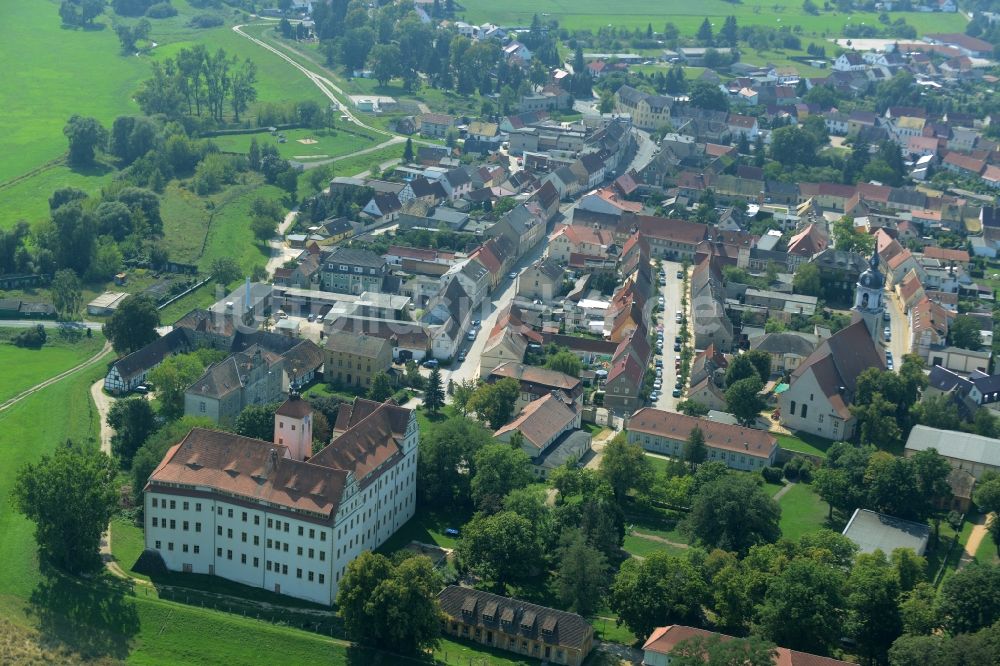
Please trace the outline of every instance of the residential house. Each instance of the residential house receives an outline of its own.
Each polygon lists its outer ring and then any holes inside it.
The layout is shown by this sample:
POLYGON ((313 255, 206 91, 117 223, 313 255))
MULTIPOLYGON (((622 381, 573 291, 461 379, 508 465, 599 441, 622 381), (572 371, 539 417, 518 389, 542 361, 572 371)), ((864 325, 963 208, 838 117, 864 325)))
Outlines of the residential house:
POLYGON ((730 113, 728 120, 728 128, 730 133, 735 141, 741 136, 751 141, 755 140, 759 133, 759 125, 756 117, 730 113))
POLYGON ((428 113, 417 116, 417 128, 422 136, 430 138, 445 138, 449 129, 455 126, 455 118, 451 115, 432 113, 428 113))
MULTIPOLYGON (((669 625, 654 629, 642 647, 643 653, 642 662, 643 666, 669 666, 671 662, 671 654, 679 643, 696 639, 708 641, 715 639, 724 642, 733 639, 729 636, 702 629, 680 625, 669 625)), ((773 659, 774 666, 848 666, 849 662, 778 647, 775 651, 773 659)))
POLYGON ((759 350, 768 354, 771 359, 771 375, 781 376, 792 372, 807 358, 812 354, 819 341, 814 335, 791 331, 770 333, 750 341, 750 350, 759 350))
POLYGON ((519 258, 525 255, 541 241, 544 237, 546 225, 544 219, 544 214, 536 203, 518 205, 509 211, 495 224, 487 231, 492 237, 505 236, 514 249, 514 257, 519 258))
POLYGON ((482 148, 486 148, 491 151, 499 149, 502 136, 496 123, 478 121, 474 121, 468 125, 467 135, 467 140, 471 140, 482 148))
POLYGON ((810 223, 790 239, 787 250, 788 254, 797 256, 807 260, 827 249, 830 241, 829 234, 824 225, 819 223, 810 223))
POLYGON ((570 666, 581 666, 594 645, 594 629, 587 620, 578 615, 470 588, 450 585, 439 593, 438 600, 444 618, 442 622, 443 633, 522 655, 532 659, 570 666))
POLYGON ((693 260, 697 246, 707 237, 708 226, 683 220, 640 215, 623 219, 622 223, 616 231, 616 237, 622 244, 636 230, 648 244, 653 257, 680 261, 685 259, 693 260))
POLYGON ((517 295, 532 300, 538 299, 545 303, 552 303, 562 292, 562 287, 564 276, 564 264, 552 257, 539 259, 519 274, 517 281, 517 295))
POLYGON ((320 280, 321 288, 326 291, 351 294, 359 294, 366 291, 377 292, 385 291, 390 277, 389 267, 385 259, 368 250, 338 246, 322 256, 322 267, 320 271, 320 280))
POLYGON ((447 192, 442 184, 436 180, 432 181, 423 176, 418 176, 409 181, 397 195, 400 203, 404 205, 411 201, 421 201, 431 206, 435 205, 448 198, 447 192))
POLYGON ((836 71, 864 71, 868 66, 861 54, 854 51, 845 51, 836 58, 831 68, 836 71))
POLYGON ((857 376, 869 367, 885 370, 884 354, 876 345, 864 321, 859 319, 822 342, 792 373, 789 389, 780 395, 781 424, 792 430, 802 431, 832 440, 847 440, 853 436, 856 420, 849 409, 854 399, 857 376))
POLYGON ((353 316, 337 316, 324 320, 324 335, 329 335, 333 332, 340 332, 359 337, 366 336, 382 338, 389 341, 392 349, 392 359, 398 362, 409 360, 420 362, 429 357, 430 349, 430 331, 418 323, 353 316))
POLYGON ((505 362, 495 367, 484 380, 488 383, 493 383, 505 378, 512 378, 518 380, 520 387, 518 398, 514 407, 519 411, 530 403, 556 392, 565 395, 579 407, 582 406, 583 394, 583 385, 580 379, 561 372, 537 366, 532 366, 514 362, 505 362))
POLYGON ((477 308, 486 298, 490 290, 491 277, 488 269, 477 258, 469 258, 454 264, 443 274, 443 281, 447 282, 454 279, 459 281, 469 299, 469 309, 477 308))
POLYGON ((975 157, 952 150, 945 155, 941 162, 942 168, 958 174, 973 177, 977 177, 986 169, 986 162, 984 159, 975 157))
POLYGON ((263 349, 257 344, 244 351, 232 354, 224 360, 208 367, 203 375, 184 391, 184 412, 186 416, 205 418, 223 426, 232 426, 241 412, 247 407, 253 405, 262 405, 279 400, 283 394, 284 373, 286 369, 281 355, 263 349))
POLYGON ((631 413, 642 404, 641 392, 646 365, 637 360, 634 355, 626 353, 615 357, 609 370, 605 385, 604 406, 620 415, 631 413))
POLYGON ((646 130, 656 130, 671 123, 671 111, 674 101, 673 97, 647 94, 627 85, 623 85, 614 93, 615 113, 630 115, 634 126, 646 130))
POLYGON ((469 329, 475 307, 461 280, 456 278, 448 281, 439 293, 427 304, 427 309, 420 322, 431 329, 431 348, 434 358, 441 360, 453 359, 457 353, 459 345, 469 329))
POLYGON ((777 439, 767 432, 689 416, 673 412, 651 408, 641 408, 630 417, 626 426, 630 443, 637 443, 646 450, 680 459, 684 459, 684 447, 692 431, 697 428, 702 431, 707 451, 706 461, 723 461, 731 468, 748 471, 755 471, 773 464, 778 451, 777 439))
POLYGON ((170 356, 191 351, 194 347, 191 331, 185 328, 174 328, 174 329, 138 350, 120 358, 111 365, 105 377, 104 389, 110 393, 120 395, 131 392, 146 381, 148 373, 170 356))
POLYGON ((535 476, 544 480, 552 471, 566 464, 578 462, 590 447, 590 434, 580 431, 581 421, 581 409, 574 401, 559 391, 554 391, 539 399, 532 401, 521 409, 511 422, 502 427, 494 433, 494 440, 501 442, 510 442, 515 432, 520 434, 521 448, 531 460, 535 476))
POLYGON ((332 384, 355 388, 367 389, 371 387, 373 378, 379 373, 385 373, 390 369, 393 359, 393 346, 390 341, 384 338, 339 330, 330 330, 324 343, 324 380, 332 384))
POLYGON ((714 344, 709 344, 706 348, 696 354, 691 363, 689 374, 689 379, 692 386, 696 385, 709 378, 717 385, 724 385, 725 370, 728 366, 728 361, 725 355, 719 351, 714 344))
POLYGON ((727 405, 724 387, 711 378, 705 378, 701 382, 697 383, 692 382, 686 393, 686 398, 703 406, 711 410, 722 412, 727 411, 727 405))
POLYGON ((725 308, 725 293, 720 266, 714 256, 706 258, 694 267, 691 277, 691 307, 693 314, 694 345, 698 349, 705 349, 712 345, 717 349, 724 352, 732 349, 734 338, 733 326, 727 315, 725 308))
POLYGON ((608 230, 594 228, 582 225, 566 225, 557 228, 555 232, 549 237, 548 253, 551 258, 559 262, 568 263, 571 254, 580 254, 592 257, 607 258, 614 248, 615 244, 614 233, 608 230))

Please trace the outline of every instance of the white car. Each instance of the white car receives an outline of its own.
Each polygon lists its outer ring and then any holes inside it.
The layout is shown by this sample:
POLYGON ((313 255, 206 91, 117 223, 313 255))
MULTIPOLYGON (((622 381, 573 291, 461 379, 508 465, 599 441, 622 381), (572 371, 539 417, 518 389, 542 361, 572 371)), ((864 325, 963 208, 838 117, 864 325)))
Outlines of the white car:
POLYGON ((658 380, 654 382, 653 386, 654 390, 659 391, 662 387, 662 382, 658 380))

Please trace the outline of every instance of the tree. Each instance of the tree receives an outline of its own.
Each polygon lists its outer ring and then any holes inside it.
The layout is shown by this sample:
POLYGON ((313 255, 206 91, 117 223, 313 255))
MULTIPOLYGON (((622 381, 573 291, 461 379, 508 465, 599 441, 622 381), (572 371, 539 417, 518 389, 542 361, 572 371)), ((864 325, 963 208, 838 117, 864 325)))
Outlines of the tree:
POLYGON ((273 440, 275 428, 275 413, 281 404, 276 402, 262 405, 250 405, 243 409, 235 420, 234 429, 238 435, 255 439, 269 441, 273 440))
POLYGON ((735 382, 726 389, 725 396, 728 409, 742 425, 750 425, 755 421, 764 407, 764 403, 759 394, 763 387, 763 381, 758 377, 748 377, 735 382))
POLYGON ((390 378, 385 372, 378 372, 373 376, 371 385, 368 392, 368 398, 377 402, 384 402, 393 396, 393 390, 390 378))
POLYGON ((603 594, 608 584, 608 573, 609 567, 606 559, 600 551, 588 543, 583 533, 578 530, 565 530, 561 537, 557 560, 558 566, 555 576, 555 589, 562 606, 572 611, 585 616, 592 614, 599 606, 603 594))
POLYGON ((619 504, 623 503, 629 489, 635 489, 644 490, 648 488, 651 481, 652 470, 649 461, 640 445, 636 443, 628 443, 626 432, 621 432, 612 439, 605 447, 599 468, 600 477, 609 484, 619 504))
POLYGON ((156 330, 160 324, 159 313, 152 299, 143 295, 133 295, 124 299, 103 328, 104 335, 111 343, 116 353, 123 356, 138 350, 160 337, 156 330))
POLYGON ((691 430, 686 440, 683 454, 685 460, 693 466, 696 466, 704 461, 707 456, 707 449, 703 431, 697 426, 691 430))
POLYGON ((772 159, 786 166, 801 165, 809 166, 815 163, 818 146, 816 139, 812 134, 802 128, 794 126, 785 126, 774 130, 772 134, 771 153, 772 159))
POLYGON ((240 277, 241 270, 235 260, 230 257, 220 257, 212 261, 210 269, 212 275, 218 284, 225 286, 229 285, 240 277))
POLYGON ((884 663, 890 646, 902 632, 902 622, 898 602, 900 588, 896 573, 881 551, 877 550, 871 554, 862 554, 858 556, 847 580, 846 599, 848 613, 845 624, 848 634, 856 641, 860 654, 874 663, 884 663))
POLYGON ((369 52, 368 61, 374 77, 378 82, 380 86, 386 86, 391 79, 402 74, 401 64, 402 58, 399 45, 391 44, 376 44, 369 52))
POLYGON ((417 473, 417 485, 423 503, 430 505, 444 505, 467 506, 471 501, 471 477, 474 472, 474 459, 477 452, 484 447, 493 444, 492 433, 469 418, 448 418, 436 426, 432 433, 423 433, 420 445, 417 473))
POLYGON ((436 366, 431 371, 427 381, 424 393, 424 407, 431 413, 437 413, 444 405, 445 398, 440 371, 436 366))
POLYGON ((781 510, 777 503, 758 485, 757 480, 747 475, 727 475, 702 486, 693 498, 691 511, 686 521, 693 535, 702 543, 709 547, 746 554, 752 545, 776 542, 781 534, 779 523, 781 510))
POLYGON ((976 319, 968 315, 958 315, 948 330, 948 336, 952 345, 958 347, 975 351, 980 349, 982 343, 981 338, 980 327, 976 319))
POLYGON ((764 381, 770 376, 770 358, 767 353, 759 350, 753 350, 735 356, 726 369, 726 385, 730 386, 743 379, 752 377, 764 381))
POLYGON ((896 416, 896 404, 892 403, 885 399, 881 393, 875 393, 867 404, 854 404, 850 406, 850 411, 857 420, 859 426, 860 440, 862 444, 870 444, 892 449, 900 441, 902 434, 896 416))
POLYGON ((531 483, 532 477, 529 458, 522 450, 513 448, 506 444, 491 444, 480 449, 474 456, 475 473, 471 482, 471 496, 478 510, 488 514, 500 511, 503 505, 503 498, 512 490, 523 487, 531 483))
POLYGON ((348 637, 353 641, 409 655, 417 654, 435 644, 440 630, 440 611, 436 598, 442 583, 431 562, 426 556, 408 557, 395 566, 385 555, 365 551, 349 564, 340 584, 337 603, 348 637))
POLYGON ((988 523, 988 530, 999 555, 1000 553, 1000 475, 990 474, 984 474, 982 480, 976 487, 974 493, 974 500, 979 509, 988 515, 994 514, 988 523))
POLYGON ((515 405, 520 392, 520 384, 515 378, 505 378, 492 383, 483 383, 475 391, 467 403, 467 409, 471 412, 475 412, 481 420, 485 420, 493 430, 497 430, 507 423, 513 414, 515 405))
POLYGON ((101 566, 99 553, 100 539, 117 507, 116 466, 110 458, 96 448, 79 446, 69 442, 58 447, 52 456, 44 455, 35 463, 28 463, 18 470, 11 495, 14 508, 35 524, 35 537, 41 557, 72 573, 94 570, 101 566))
POLYGON ((834 444, 828 449, 826 463, 816 472, 813 483, 819 496, 830 505, 830 517, 834 508, 844 512, 848 512, 866 503, 865 476, 870 458, 875 451, 873 446, 858 447, 848 443, 840 442, 834 444))
POLYGON ((729 106, 728 101, 724 94, 717 86, 703 81, 699 81, 692 85, 690 92, 690 102, 691 106, 705 110, 728 111, 729 106))
POLYGON ((404 163, 410 163, 414 161, 414 152, 413 148, 412 139, 408 137, 404 146, 403 159, 404 163))
POLYGON ((914 408, 914 417, 921 425, 947 430, 957 430, 962 420, 957 406, 950 395, 946 394, 925 396, 914 408))
POLYGON ((256 80, 257 71, 255 62, 247 57, 238 69, 234 69, 231 78, 229 94, 235 122, 240 123, 240 114, 245 112, 251 103, 257 99, 256 80))
POLYGON ((115 401, 107 414, 107 424, 115 430, 111 443, 112 452, 121 462, 123 467, 127 469, 131 466, 132 459, 138 449, 155 430, 157 425, 154 412, 149 401, 142 397, 134 397, 115 401))
POLYGON ((617 624, 624 624, 635 636, 648 636, 655 627, 667 624, 689 624, 699 619, 702 605, 707 600, 707 588, 700 572, 688 558, 676 557, 663 552, 654 552, 642 561, 632 558, 623 563, 612 584, 608 602, 609 606, 617 615, 617 624))
POLYGON ((205 368, 197 356, 190 354, 182 354, 169 357, 149 372, 149 379, 156 386, 157 394, 160 404, 160 413, 167 419, 179 418, 184 412, 184 393, 187 388, 200 377, 205 368))
POLYGON ((973 562, 944 580, 940 589, 938 601, 938 609, 946 630, 953 634, 970 633, 992 624, 1000 619, 1000 567, 993 565, 985 565, 973 562))
POLYGON ((461 562, 486 580, 492 581, 499 592, 504 592, 507 583, 516 582, 528 576, 531 569, 541 556, 541 549, 538 537, 529 520, 511 511, 504 511, 491 515, 477 513, 465 527, 457 549, 461 562))
POLYGON ((1000 427, 998 427, 997 419, 991 414, 991 410, 987 409, 978 409, 973 419, 973 425, 975 433, 984 437, 995 438, 1000 437, 1000 427))
POLYGON ((795 271, 793 278, 793 289, 796 294, 815 296, 820 296, 822 292, 822 285, 819 270, 815 263, 808 262, 802 262, 795 271))
POLYGON ((936 605, 937 592, 933 585, 927 582, 920 582, 911 591, 903 594, 900 601, 900 611, 904 632, 908 634, 930 634, 941 625, 937 612, 936 605))
POLYGON ((687 399, 677 403, 677 409, 682 413, 688 416, 704 416, 708 414, 709 410, 708 406, 693 399, 687 399))
POLYGON ((892 551, 890 558, 894 568, 901 592, 906 593, 910 592, 926 578, 927 562, 925 558, 917 555, 912 549, 904 548, 898 548, 892 551))
POLYGON ((566 349, 562 349, 547 359, 545 367, 549 369, 558 371, 575 378, 578 378, 582 369, 582 363, 578 357, 570 351, 566 349))
POLYGON ((706 17, 698 29, 696 36, 697 40, 702 44, 706 46, 712 45, 713 41, 712 22, 706 17))
POLYGON ((96 150, 105 148, 108 140, 108 132, 96 118, 85 117, 74 114, 63 128, 63 132, 69 142, 69 161, 71 165, 85 167, 93 164, 96 150))
POLYGON ((841 636, 841 618, 843 579, 836 567, 806 558, 796 558, 791 561, 786 568, 775 576, 767 587, 764 603, 759 609, 760 627, 764 636, 777 644, 791 649, 823 655, 841 636))
POLYGON ((746 638, 731 638, 725 641, 718 635, 696 636, 678 642, 670 652, 670 666, 771 666, 776 662, 777 652, 773 644, 754 636, 746 638))
POLYGON ((476 382, 473 380, 463 380, 456 384, 451 382, 452 400, 453 406, 459 410, 463 416, 467 416, 468 407, 468 403, 476 389, 476 382))
POLYGON ((855 229, 852 217, 844 216, 832 224, 832 235, 835 248, 847 252, 856 252, 865 255, 870 255, 874 248, 874 237, 855 229))
POLYGON ((75 318, 82 304, 82 291, 78 276, 70 269, 61 269, 55 273, 50 288, 56 309, 62 319, 71 320, 75 318))

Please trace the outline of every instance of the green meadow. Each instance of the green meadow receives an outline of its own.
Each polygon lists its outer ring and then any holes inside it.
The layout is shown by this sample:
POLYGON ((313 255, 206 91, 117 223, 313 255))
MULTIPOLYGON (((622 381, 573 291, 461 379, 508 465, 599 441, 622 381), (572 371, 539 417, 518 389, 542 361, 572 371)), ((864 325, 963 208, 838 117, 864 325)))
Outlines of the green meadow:
MULTIPOLYGON (((259 144, 269 143, 275 146, 282 158, 303 161, 318 160, 345 155, 372 145, 377 138, 361 131, 355 131, 352 126, 351 131, 300 129, 281 131, 285 138, 285 143, 278 142, 278 138, 265 131, 257 134, 245 134, 214 137, 212 141, 218 145, 221 151, 247 154, 252 138, 256 138, 259 144)), ((381 136, 378 141, 385 140, 381 136)))
POLYGON ((39 349, 26 349, 15 346, 7 340, 25 329, 0 329, 0 365, 3 369, 3 381, 0 385, 0 403, 45 380, 78 365, 100 351, 104 343, 104 337, 98 332, 90 338, 83 337, 75 341, 70 341, 60 337, 55 330, 47 329, 48 339, 45 345, 39 349))
MULTIPOLYGON (((462 0, 459 14, 464 20, 478 24, 488 21, 503 25, 529 26, 535 13, 543 19, 556 19, 561 28, 597 30, 609 26, 632 29, 651 26, 659 33, 668 21, 678 27, 682 34, 693 35, 706 17, 720 26, 725 17, 734 15, 739 23, 745 25, 800 26, 806 35, 839 35, 846 24, 878 25, 878 14, 862 12, 822 12, 818 15, 805 14, 799 0, 772 0, 768 3, 753 0, 741 3, 733 3, 722 0, 703 0, 697 4, 677 0, 633 0, 610 7, 600 0, 544 0, 540 2, 529 0, 509 0, 501 4, 488 0, 462 0)), ((962 31, 966 19, 960 14, 892 12, 890 19, 903 18, 919 32, 962 31)))

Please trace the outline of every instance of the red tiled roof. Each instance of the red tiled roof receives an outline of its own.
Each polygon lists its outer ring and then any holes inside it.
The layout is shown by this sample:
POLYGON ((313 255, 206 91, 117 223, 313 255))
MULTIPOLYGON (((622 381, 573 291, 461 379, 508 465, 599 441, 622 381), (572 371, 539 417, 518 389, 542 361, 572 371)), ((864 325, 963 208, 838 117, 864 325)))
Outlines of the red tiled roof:
POLYGON ((690 222, 684 220, 641 215, 635 217, 639 233, 648 237, 693 245, 705 239, 708 229, 706 225, 690 222))
POLYGON ((642 408, 634 413, 628 422, 628 430, 667 438, 678 441, 685 441, 695 427, 700 428, 704 434, 706 445, 713 448, 742 453, 748 455, 767 458, 777 445, 777 440, 767 432, 689 416, 677 413, 651 408, 642 408))
POLYGON ((936 259, 943 261, 953 261, 963 263, 967 263, 971 260, 967 251, 958 249, 942 248, 935 246, 928 246, 924 248, 923 253, 925 257, 936 259))

